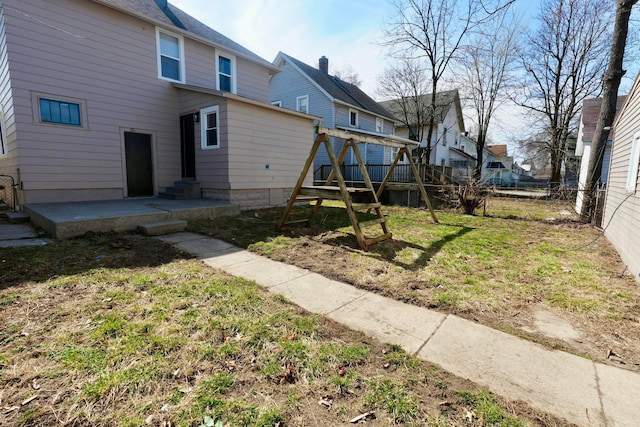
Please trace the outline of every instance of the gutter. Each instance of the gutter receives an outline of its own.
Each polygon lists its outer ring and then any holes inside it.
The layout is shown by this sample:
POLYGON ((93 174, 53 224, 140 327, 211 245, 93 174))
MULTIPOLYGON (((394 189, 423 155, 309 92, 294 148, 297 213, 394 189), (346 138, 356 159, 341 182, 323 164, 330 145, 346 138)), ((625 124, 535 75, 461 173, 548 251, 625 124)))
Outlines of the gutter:
POLYGON ((263 108, 277 112, 312 120, 318 121, 318 124, 325 120, 321 117, 299 112, 281 107, 276 106, 260 101, 230 93, 208 88, 197 86, 178 83, 172 83, 172 86, 178 89, 184 90, 216 96, 263 108))

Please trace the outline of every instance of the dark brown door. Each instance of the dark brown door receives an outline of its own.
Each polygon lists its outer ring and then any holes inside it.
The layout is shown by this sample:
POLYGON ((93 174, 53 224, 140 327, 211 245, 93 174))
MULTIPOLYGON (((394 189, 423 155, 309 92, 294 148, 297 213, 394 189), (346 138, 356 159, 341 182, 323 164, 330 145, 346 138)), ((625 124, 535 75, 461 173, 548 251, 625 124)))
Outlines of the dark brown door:
POLYGON ((194 118, 193 114, 189 114, 180 117, 181 135, 181 154, 182 174, 182 178, 196 179, 195 154, 195 145, 194 122, 194 118))
POLYGON ((125 132, 125 151, 127 179, 128 196, 132 197, 153 196, 153 171, 151 141, 151 135, 139 133, 125 132))

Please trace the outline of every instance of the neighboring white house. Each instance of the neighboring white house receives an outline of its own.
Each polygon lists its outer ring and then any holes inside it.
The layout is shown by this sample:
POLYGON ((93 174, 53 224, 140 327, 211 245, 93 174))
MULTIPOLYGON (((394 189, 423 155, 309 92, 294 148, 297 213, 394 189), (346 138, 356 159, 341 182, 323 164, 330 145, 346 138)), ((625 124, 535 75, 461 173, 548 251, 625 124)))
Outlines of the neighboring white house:
MULTIPOLYGON (((429 164, 443 166, 452 166, 451 159, 455 161, 463 160, 464 154, 460 153, 460 138, 465 132, 465 128, 459 94, 457 90, 437 92, 435 110, 435 125, 432 136, 429 164)), ((395 134, 401 137, 416 140, 415 135, 419 134, 415 128, 419 125, 415 116, 408 112, 405 122, 411 124, 410 126, 400 123, 396 126, 395 134)), ((397 118, 400 119, 405 115, 402 108, 400 99, 379 102, 382 106, 397 118)), ((425 125, 422 133, 423 137, 419 144, 423 148, 427 146, 428 129, 425 125)), ((431 94, 421 95, 420 103, 426 106, 431 106, 431 94)))
POLYGON ((625 101, 619 111, 613 126, 615 133, 613 140, 602 223, 606 237, 614 245, 628 269, 638 281, 640 274, 640 196, 639 192, 640 188, 639 172, 640 164, 640 75, 638 75, 625 101))
MULTIPOLYGON (((578 189, 575 208, 576 212, 580 213, 582 209, 584 190, 586 185, 588 169, 591 153, 591 144, 600 112, 602 98, 595 98, 593 99, 584 99, 582 107, 581 116, 575 152, 575 156, 580 158, 580 167, 578 179, 578 189)), ((614 132, 610 131, 603 159, 602 165, 601 178, 600 183, 607 185, 612 141, 614 137, 614 132)), ((616 110, 619 111, 626 99, 626 95, 618 96, 616 110)))

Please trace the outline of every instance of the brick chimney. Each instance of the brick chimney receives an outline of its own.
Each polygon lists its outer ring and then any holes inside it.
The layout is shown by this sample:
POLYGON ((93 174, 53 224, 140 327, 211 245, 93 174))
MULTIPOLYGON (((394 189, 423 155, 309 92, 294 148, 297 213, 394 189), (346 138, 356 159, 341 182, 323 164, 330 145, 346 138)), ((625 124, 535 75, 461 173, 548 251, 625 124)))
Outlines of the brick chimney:
POLYGON ((327 58, 323 55, 319 60, 319 70, 325 73, 326 74, 328 74, 328 58, 327 58))

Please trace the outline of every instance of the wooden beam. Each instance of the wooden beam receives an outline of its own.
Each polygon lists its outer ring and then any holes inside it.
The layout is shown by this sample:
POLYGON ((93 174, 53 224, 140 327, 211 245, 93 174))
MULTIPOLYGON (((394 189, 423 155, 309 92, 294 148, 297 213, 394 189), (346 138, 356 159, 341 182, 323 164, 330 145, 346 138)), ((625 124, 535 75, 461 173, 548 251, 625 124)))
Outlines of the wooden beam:
POLYGON ((340 129, 329 128, 321 126, 317 126, 315 131, 319 134, 325 134, 328 136, 344 139, 353 139, 359 142, 401 148, 408 146, 418 147, 419 143, 415 141, 391 135, 381 136, 355 129, 344 130, 340 129))

